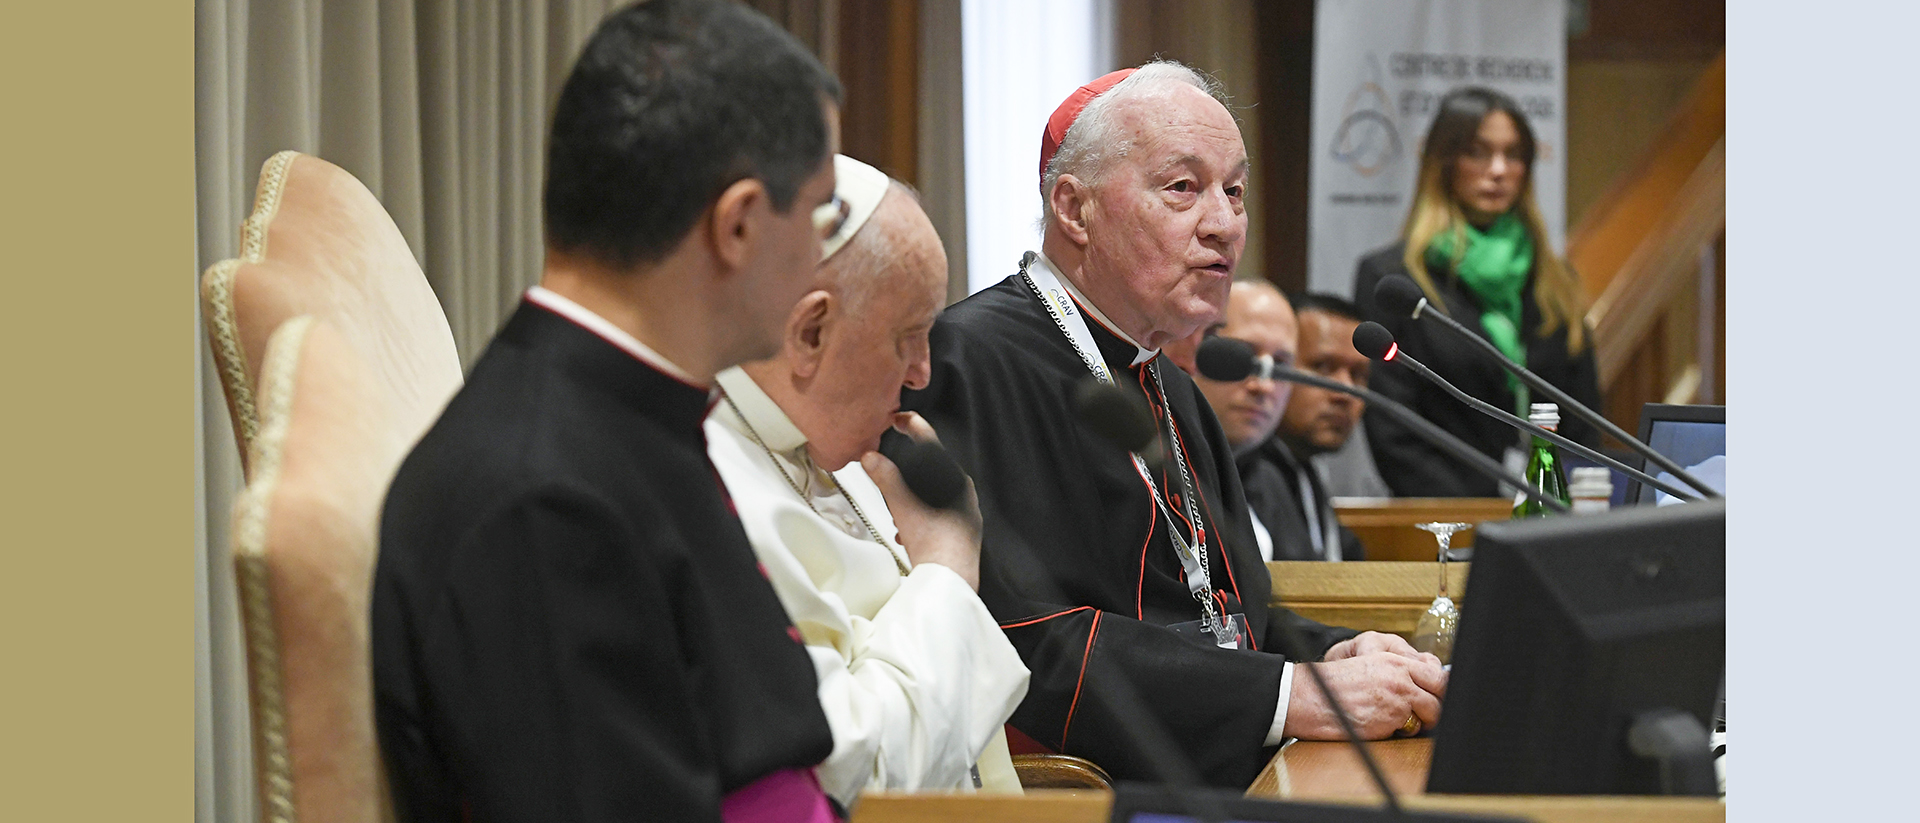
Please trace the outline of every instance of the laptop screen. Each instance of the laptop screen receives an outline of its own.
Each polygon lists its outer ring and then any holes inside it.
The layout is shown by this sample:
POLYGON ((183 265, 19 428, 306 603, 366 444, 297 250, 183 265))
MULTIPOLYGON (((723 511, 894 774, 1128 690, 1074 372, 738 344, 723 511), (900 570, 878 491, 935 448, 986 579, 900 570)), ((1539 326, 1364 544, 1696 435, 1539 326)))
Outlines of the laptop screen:
MULTIPOLYGON (((1648 404, 1643 408, 1639 435, 1642 441, 1721 493, 1725 494, 1725 406, 1648 404)), ((1666 505, 1681 501, 1649 485, 1634 483, 1628 499, 1635 504, 1666 505)), ((1685 484, 1648 461, 1643 470, 1670 484, 1684 488, 1685 484)))

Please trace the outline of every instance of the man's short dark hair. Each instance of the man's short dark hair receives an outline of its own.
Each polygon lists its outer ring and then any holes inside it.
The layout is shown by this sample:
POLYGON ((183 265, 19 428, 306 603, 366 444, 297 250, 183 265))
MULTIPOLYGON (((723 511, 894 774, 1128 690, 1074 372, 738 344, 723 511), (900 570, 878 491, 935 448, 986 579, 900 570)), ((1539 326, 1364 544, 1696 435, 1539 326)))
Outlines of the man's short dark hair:
POLYGON ((822 103, 841 99, 840 83, 793 37, 747 5, 726 0, 650 0, 617 11, 597 26, 562 88, 554 111, 543 203, 548 246, 620 269, 661 260, 679 244, 702 214, 728 186, 748 177, 764 182, 778 211, 790 210, 801 184, 829 160, 829 134, 822 103))
POLYGON ((1345 299, 1330 294, 1309 292, 1289 296, 1289 300, 1296 315, 1308 311, 1317 311, 1355 322, 1361 322, 1362 318, 1356 305, 1345 299))

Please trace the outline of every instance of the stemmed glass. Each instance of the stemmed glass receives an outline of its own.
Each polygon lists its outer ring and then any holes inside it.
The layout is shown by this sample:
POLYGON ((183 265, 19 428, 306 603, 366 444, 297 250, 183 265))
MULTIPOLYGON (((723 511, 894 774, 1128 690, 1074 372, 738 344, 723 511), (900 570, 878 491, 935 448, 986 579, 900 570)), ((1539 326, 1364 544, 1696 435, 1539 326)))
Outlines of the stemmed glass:
POLYGON ((1459 619, 1458 609, 1447 593, 1447 563, 1449 559, 1451 537, 1457 532, 1469 528, 1472 524, 1460 522, 1430 522, 1415 524, 1417 528, 1433 534, 1438 544, 1438 565, 1440 574, 1438 595, 1418 622, 1411 644, 1416 650, 1434 654, 1443 664, 1450 662, 1459 619))

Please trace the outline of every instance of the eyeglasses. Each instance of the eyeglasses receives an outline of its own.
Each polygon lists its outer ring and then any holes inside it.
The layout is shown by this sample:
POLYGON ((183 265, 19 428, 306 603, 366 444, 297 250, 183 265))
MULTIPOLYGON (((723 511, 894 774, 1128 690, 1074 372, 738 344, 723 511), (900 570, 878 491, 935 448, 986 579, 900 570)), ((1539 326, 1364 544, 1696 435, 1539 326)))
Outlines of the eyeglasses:
POLYGON ((831 200, 816 207, 811 216, 816 231, 823 240, 837 235, 845 225, 850 215, 850 205, 836 193, 831 200))

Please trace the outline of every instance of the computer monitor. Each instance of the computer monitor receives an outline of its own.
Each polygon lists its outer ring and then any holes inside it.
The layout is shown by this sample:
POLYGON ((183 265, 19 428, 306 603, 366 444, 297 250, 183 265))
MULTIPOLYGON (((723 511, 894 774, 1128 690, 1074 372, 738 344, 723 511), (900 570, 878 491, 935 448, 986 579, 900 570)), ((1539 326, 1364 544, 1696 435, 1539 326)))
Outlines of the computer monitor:
MULTIPOLYGON (((1670 459, 1723 494, 1725 490, 1725 406, 1660 404, 1648 403, 1643 406, 1637 437, 1651 448, 1670 459)), ((1630 504, 1661 505, 1683 502, 1647 484, 1632 479, 1626 490, 1625 500, 1630 504)), ((1690 487, 1648 461, 1641 469, 1670 484, 1685 489, 1690 487)))
POLYGON ((1631 753, 1627 732, 1649 710, 1672 709, 1692 715, 1701 725, 1702 758, 1725 655, 1725 501, 1712 500, 1667 507, 1630 507, 1596 515, 1484 524, 1477 529, 1475 554, 1454 651, 1450 681, 1434 745, 1427 790, 1433 793, 1563 794, 1659 794, 1663 788, 1659 764, 1631 753))

